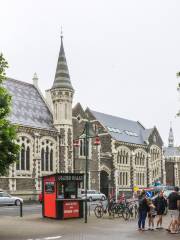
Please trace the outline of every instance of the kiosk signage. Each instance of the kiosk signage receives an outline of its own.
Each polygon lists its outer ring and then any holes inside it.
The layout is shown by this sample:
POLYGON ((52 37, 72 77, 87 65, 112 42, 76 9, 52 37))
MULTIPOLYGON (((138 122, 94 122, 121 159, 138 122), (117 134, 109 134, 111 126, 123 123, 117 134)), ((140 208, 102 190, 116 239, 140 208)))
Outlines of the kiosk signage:
POLYGON ((64 201, 64 218, 70 218, 79 217, 79 202, 75 201, 71 202, 67 201, 64 201))
POLYGON ((58 219, 77 218, 82 218, 83 216, 83 201, 80 197, 80 192, 83 187, 84 175, 85 174, 63 173, 59 173, 47 176, 43 176, 42 181, 43 190, 42 188, 43 202, 43 207, 42 212, 44 217, 49 217, 58 219))

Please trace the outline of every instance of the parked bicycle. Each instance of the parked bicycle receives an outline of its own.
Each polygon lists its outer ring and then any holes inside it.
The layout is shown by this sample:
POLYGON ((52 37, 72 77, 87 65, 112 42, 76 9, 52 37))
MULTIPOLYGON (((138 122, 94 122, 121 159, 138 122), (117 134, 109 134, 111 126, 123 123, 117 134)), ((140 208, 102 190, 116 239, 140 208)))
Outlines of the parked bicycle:
POLYGON ((104 214, 109 214, 109 216, 115 217, 116 214, 119 217, 123 217, 124 220, 128 220, 130 217, 130 212, 128 208, 125 204, 117 203, 116 203, 114 199, 111 199, 107 204, 108 205, 104 206, 103 203, 101 203, 95 207, 94 212, 96 217, 98 218, 102 218, 104 214))

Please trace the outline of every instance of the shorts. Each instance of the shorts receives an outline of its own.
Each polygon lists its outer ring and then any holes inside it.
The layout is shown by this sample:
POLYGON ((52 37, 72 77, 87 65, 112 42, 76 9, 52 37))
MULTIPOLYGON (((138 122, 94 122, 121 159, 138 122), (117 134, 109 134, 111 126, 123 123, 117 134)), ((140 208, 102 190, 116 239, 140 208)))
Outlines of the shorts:
POLYGON ((157 216, 154 214, 148 213, 148 218, 155 218, 157 216))
POLYGON ((158 212, 157 210, 157 215, 163 215, 164 214, 164 210, 159 210, 158 212))
POLYGON ((177 220, 179 217, 179 210, 170 210, 168 211, 172 219, 173 220, 177 220))

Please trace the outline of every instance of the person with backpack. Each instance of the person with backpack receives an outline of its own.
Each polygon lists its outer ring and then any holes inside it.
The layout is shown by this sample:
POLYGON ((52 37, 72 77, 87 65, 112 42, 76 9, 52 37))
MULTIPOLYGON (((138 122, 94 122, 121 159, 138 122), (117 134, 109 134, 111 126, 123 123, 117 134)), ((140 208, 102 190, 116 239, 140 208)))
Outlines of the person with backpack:
POLYGON ((160 191, 158 195, 154 200, 154 203, 158 218, 157 222, 157 226, 156 229, 160 229, 164 228, 162 226, 162 217, 164 213, 167 206, 167 202, 165 198, 164 199, 163 191, 160 191))
POLYGON ((140 196, 139 197, 139 201, 138 216, 138 230, 140 231, 144 231, 145 229, 145 223, 147 215, 147 214, 149 210, 148 200, 147 200, 145 191, 143 190, 140 196))

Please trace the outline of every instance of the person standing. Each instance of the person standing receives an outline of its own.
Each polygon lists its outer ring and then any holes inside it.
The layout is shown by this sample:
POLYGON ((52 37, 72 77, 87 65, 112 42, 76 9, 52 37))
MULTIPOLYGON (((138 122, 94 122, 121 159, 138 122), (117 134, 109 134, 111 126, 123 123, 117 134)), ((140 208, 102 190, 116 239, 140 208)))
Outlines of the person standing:
POLYGON ((147 215, 147 214, 149 210, 148 202, 146 196, 145 191, 142 191, 141 195, 139 197, 139 201, 138 216, 138 230, 141 231, 141 230, 144 231, 145 229, 145 223, 147 215))
POLYGON ((154 204, 153 203, 151 199, 149 199, 148 204, 149 208, 148 217, 149 222, 148 220, 148 226, 149 226, 148 230, 152 230, 153 232, 154 228, 154 219, 157 213, 156 213, 154 204))
POLYGON ((168 200, 169 211, 171 218, 171 222, 167 230, 168 231, 173 234, 176 234, 177 232, 178 221, 179 215, 179 210, 178 208, 180 201, 179 188, 177 187, 175 187, 173 192, 169 195, 168 200))
POLYGON ((163 195, 163 191, 160 191, 158 195, 154 200, 154 203, 156 210, 158 218, 157 221, 157 225, 156 229, 162 229, 162 218, 164 213, 167 206, 167 202, 163 195))

